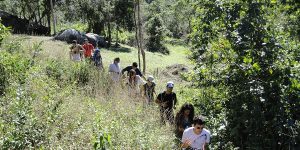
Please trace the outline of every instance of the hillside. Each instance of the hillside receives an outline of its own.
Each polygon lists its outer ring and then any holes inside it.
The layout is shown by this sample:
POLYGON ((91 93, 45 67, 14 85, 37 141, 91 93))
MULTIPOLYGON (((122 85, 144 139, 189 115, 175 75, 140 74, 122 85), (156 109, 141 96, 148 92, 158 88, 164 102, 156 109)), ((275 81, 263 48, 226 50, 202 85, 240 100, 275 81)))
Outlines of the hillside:
MULTIPOLYGON (((3 133, 8 137, 17 141, 14 142, 5 140, 0 144, 9 147, 24 148, 29 146, 22 139, 26 138, 36 140, 35 148, 41 146, 47 149, 52 147, 67 149, 90 149, 94 146, 112 145, 117 149, 130 149, 133 147, 138 147, 138 149, 157 149, 174 147, 173 138, 174 140, 173 128, 169 126, 161 126, 159 122, 159 110, 156 104, 145 108, 141 99, 129 97, 127 93, 127 89, 119 86, 113 86, 108 80, 107 71, 99 72, 90 65, 84 62, 78 63, 74 63, 68 59, 68 44, 57 41, 53 41, 48 37, 25 36, 21 35, 14 35, 5 41, 4 48, 9 49, 15 54, 16 60, 15 65, 22 63, 25 68, 19 67, 20 71, 24 69, 24 73, 16 74, 10 78, 12 80, 19 77, 24 75, 24 84, 20 88, 15 89, 24 90, 24 94, 20 98, 28 102, 21 106, 17 103, 17 99, 10 102, 12 104, 1 108, 1 112, 6 111, 9 118, 18 120, 24 123, 22 126, 16 126, 13 121, 7 120, 4 125, 11 128, 3 133), (27 70, 23 62, 27 59, 35 62, 27 70), (23 112, 25 118, 14 114, 14 111, 23 112), (40 49, 35 58, 32 59, 35 49, 40 49), (17 138, 14 134, 18 134, 17 138), (37 45, 42 42, 40 46, 37 45)), ((165 56, 160 54, 147 52, 149 70, 159 70, 173 64, 182 63, 189 64, 185 54, 189 51, 184 47, 178 46, 171 49, 171 55, 165 56)), ((105 49, 101 50, 104 61, 104 65, 106 68, 114 57, 120 57, 122 66, 129 65, 134 61, 137 53, 135 48, 122 45, 129 51, 125 52, 105 49)), ((179 80, 179 76, 172 78, 156 76, 155 82, 158 83, 157 92, 161 91, 165 89, 165 85, 168 80, 176 80, 175 85, 175 92, 185 85, 179 80)), ((14 88, 4 97, 4 101, 10 101, 9 95, 14 93, 14 88)), ((12 57, 8 57, 1 61, 9 60, 12 61, 12 57)), ((179 103, 184 102, 179 95, 179 103)), ((10 85, 14 87, 19 85, 14 85, 12 81, 10 85)))

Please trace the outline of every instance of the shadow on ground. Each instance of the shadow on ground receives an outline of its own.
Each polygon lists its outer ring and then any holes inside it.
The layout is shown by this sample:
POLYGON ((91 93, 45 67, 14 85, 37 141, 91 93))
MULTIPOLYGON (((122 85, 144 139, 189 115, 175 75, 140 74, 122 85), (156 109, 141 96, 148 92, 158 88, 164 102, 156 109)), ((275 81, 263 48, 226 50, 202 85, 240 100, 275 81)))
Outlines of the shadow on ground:
POLYGON ((122 47, 111 47, 106 50, 117 52, 124 52, 122 53, 126 52, 124 53, 130 53, 132 50, 130 48, 124 47, 120 46, 122 47))

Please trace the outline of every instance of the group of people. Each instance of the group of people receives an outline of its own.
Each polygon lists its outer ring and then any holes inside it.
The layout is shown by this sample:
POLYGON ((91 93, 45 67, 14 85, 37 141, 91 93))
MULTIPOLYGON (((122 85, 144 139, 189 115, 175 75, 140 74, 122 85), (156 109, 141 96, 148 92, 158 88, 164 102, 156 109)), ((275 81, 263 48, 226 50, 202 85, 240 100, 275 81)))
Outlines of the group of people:
POLYGON ((192 104, 186 103, 182 106, 174 118, 174 110, 176 109, 177 99, 176 93, 172 91, 174 87, 174 82, 170 81, 166 83, 166 90, 160 93, 155 97, 156 93, 155 88, 156 85, 154 81, 154 77, 151 75, 146 78, 144 76, 139 69, 137 63, 135 62, 131 65, 121 70, 120 65, 120 58, 115 58, 113 62, 109 67, 109 71, 112 79, 114 83, 122 82, 124 79, 130 96, 135 97, 141 95, 145 100, 145 102, 148 106, 154 102, 159 105, 160 111, 161 123, 164 124, 167 122, 175 127, 175 133, 177 138, 180 139, 181 143, 180 147, 184 149, 205 150, 207 146, 210 141, 210 132, 205 128, 205 122, 202 116, 194 116, 194 108, 192 104), (127 76, 123 77, 125 72, 127 72, 127 76), (145 83, 143 79, 147 81, 145 83))
POLYGON ((91 43, 89 43, 88 39, 84 39, 84 44, 82 45, 78 44, 76 40, 73 40, 70 49, 69 56, 70 54, 70 59, 74 61, 82 61, 85 59, 89 61, 89 62, 93 62, 95 66, 99 68, 99 69, 103 69, 102 58, 100 52, 100 50, 97 45, 95 48, 91 43))
MULTIPOLYGON (((146 78, 141 72, 138 67, 138 65, 135 61, 131 66, 121 69, 120 64, 120 58, 115 58, 112 64, 110 64, 108 70, 110 74, 111 79, 114 84, 125 83, 126 87, 128 91, 130 97, 142 98, 145 105, 146 106, 153 104, 154 102, 159 105, 161 121, 163 125, 167 122, 171 125, 175 127, 175 134, 178 139, 180 139, 180 146, 182 149, 205 150, 207 146, 210 141, 210 132, 204 128, 205 123, 204 119, 200 116, 195 117, 194 113, 194 109, 193 104, 185 103, 180 109, 174 118, 174 110, 176 109, 177 99, 176 93, 172 91, 174 87, 174 82, 170 81, 166 83, 166 90, 165 90, 157 95, 155 89, 156 85, 154 81, 154 77, 150 75, 146 78)), ((80 61, 87 57, 89 61, 90 60, 94 62, 97 67, 97 60, 102 65, 102 61, 99 49, 98 48, 94 49, 93 45, 89 43, 87 38, 83 46, 79 45, 76 41, 73 41, 71 48, 70 54, 70 58, 75 61, 80 61)))

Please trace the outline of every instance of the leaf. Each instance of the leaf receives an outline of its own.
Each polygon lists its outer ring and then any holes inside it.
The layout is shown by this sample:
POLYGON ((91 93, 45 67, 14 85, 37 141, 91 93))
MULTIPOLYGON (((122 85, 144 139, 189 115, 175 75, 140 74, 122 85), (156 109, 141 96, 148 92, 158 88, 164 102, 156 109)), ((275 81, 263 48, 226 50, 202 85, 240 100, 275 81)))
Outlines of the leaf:
POLYGON ((252 58, 244 57, 243 60, 244 63, 251 63, 252 62, 252 58))
POLYGON ((261 70, 261 68, 258 63, 255 63, 251 66, 253 66, 254 70, 259 71, 261 70))
POLYGON ((273 71, 270 67, 269 72, 271 74, 273 74, 273 71))

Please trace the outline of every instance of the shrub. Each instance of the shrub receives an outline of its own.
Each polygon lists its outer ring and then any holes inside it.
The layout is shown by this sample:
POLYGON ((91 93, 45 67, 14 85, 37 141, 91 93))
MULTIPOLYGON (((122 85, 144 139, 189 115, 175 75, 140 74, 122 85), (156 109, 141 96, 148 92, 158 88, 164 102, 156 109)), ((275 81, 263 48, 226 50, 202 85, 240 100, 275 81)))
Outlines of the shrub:
POLYGON ((162 24, 162 20, 160 16, 159 15, 155 15, 149 19, 146 24, 146 29, 149 37, 148 37, 146 45, 147 50, 153 52, 159 52, 165 54, 169 54, 169 52, 168 50, 162 43, 164 39, 164 28, 162 24))

